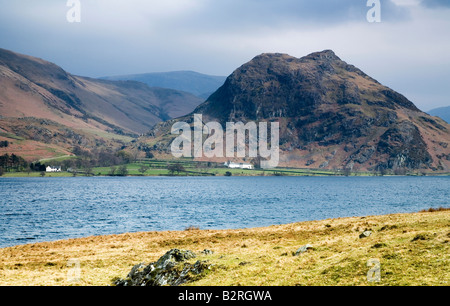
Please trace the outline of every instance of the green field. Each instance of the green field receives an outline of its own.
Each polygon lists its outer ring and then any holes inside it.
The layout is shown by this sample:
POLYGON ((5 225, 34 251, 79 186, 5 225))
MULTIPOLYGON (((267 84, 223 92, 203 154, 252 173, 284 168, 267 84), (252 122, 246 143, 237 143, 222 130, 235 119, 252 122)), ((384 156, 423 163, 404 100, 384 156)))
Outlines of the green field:
MULTIPOLYGON (((128 175, 133 176, 161 176, 165 175, 188 176, 224 176, 228 173, 232 176, 343 176, 346 174, 342 171, 336 170, 312 169, 282 168, 245 170, 241 169, 229 169, 217 163, 197 162, 188 159, 172 160, 149 160, 151 159, 125 165, 128 170, 128 175), (171 173, 168 169, 168 164, 179 164, 183 167, 185 171, 171 173), (144 166, 149 168, 143 173, 138 170, 144 166)), ((109 175, 111 167, 96 167, 92 172, 96 175, 109 175)), ((346 175, 351 176, 374 176, 378 174, 370 172, 353 172, 346 175)), ((419 175, 414 173, 408 175, 419 175)))
MULTIPOLYGON (((2 177, 7 178, 11 178, 24 177, 22 178, 29 177, 41 177, 41 173, 39 172, 29 172, 31 173, 23 172, 11 172, 7 173, 4 173, 2 177)), ((74 176, 70 173, 66 172, 62 172, 60 173, 46 173, 45 177, 70 177, 74 176)))
MULTIPOLYGON (((225 176, 227 172, 234 176, 315 176, 343 175, 334 171, 320 170, 298 169, 291 169, 279 168, 268 170, 259 169, 255 170, 229 169, 225 167, 214 165, 208 167, 206 163, 198 163, 190 161, 179 161, 175 162, 171 161, 146 161, 142 162, 132 163, 127 165, 128 175, 135 176, 163 176, 167 175, 186 176, 225 176), (168 164, 181 164, 185 171, 183 171, 172 173, 167 169, 168 164), (143 166, 148 167, 148 170, 143 173, 138 170, 143 166)), ((92 172, 96 175, 110 175, 111 167, 96 167, 92 172)), ((360 175, 370 175, 367 173, 363 173, 360 175)))
MULTIPOLYGON (((124 176, 123 173, 119 173, 118 169, 123 166, 127 167, 126 176, 345 176, 376 176, 378 173, 366 172, 358 172, 346 173, 336 170, 312 169, 278 168, 266 170, 262 169, 247 170, 239 169, 229 169, 217 163, 199 162, 187 159, 173 160, 158 160, 148 159, 132 163, 110 167, 95 167, 90 170, 90 176, 124 176), (169 171, 168 166, 178 164, 182 166, 182 170, 173 172, 169 171), (145 172, 140 171, 142 167, 148 168, 145 172), (116 168, 114 174, 112 174, 112 168, 116 168)), ((86 176, 86 169, 77 169, 75 174, 67 172, 57 173, 46 173, 44 177, 59 177, 86 176)), ((41 172, 11 172, 9 173, 4 173, 3 177, 41 177, 41 172)), ((42 163, 50 162, 53 164, 69 159, 75 159, 78 157, 70 156, 63 156, 53 159, 41 160, 42 163)), ((420 173, 409 173, 408 175, 416 176, 420 173)), ((442 175, 450 175, 448 174, 439 174, 442 175)))

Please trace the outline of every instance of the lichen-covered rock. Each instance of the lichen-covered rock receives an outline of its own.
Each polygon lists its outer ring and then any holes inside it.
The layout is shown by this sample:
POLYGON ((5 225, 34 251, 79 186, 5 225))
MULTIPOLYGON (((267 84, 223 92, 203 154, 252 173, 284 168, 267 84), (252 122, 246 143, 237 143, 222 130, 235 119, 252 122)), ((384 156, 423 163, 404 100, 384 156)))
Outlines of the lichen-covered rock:
POLYGON ((148 265, 142 263, 133 267, 126 279, 119 279, 113 283, 117 286, 178 286, 193 280, 201 274, 212 267, 206 262, 198 261, 194 264, 187 263, 186 261, 197 256, 191 251, 185 250, 173 249, 168 252, 157 261, 148 265))
POLYGON ((310 249, 313 249, 313 246, 309 244, 306 245, 301 247, 300 247, 295 254, 295 256, 299 256, 300 254, 305 253, 310 249))
POLYGON ((372 231, 364 231, 364 232, 360 234, 359 238, 362 239, 370 237, 372 235, 372 231))
POLYGON ((213 255, 214 253, 212 250, 206 249, 205 250, 201 252, 201 254, 206 255, 213 255))

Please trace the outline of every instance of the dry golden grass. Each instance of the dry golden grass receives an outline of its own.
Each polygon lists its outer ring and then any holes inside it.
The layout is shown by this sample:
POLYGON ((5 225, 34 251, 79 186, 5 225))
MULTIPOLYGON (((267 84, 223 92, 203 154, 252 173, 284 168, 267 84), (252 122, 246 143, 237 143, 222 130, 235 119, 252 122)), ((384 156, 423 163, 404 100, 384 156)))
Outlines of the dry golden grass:
POLYGON ((135 264, 143 262, 148 263, 155 261, 171 248, 188 249, 198 253, 205 249, 214 250, 214 255, 202 255, 193 260, 207 260, 214 265, 212 271, 204 278, 189 285, 210 286, 260 285, 273 286, 318 285, 449 285, 450 275, 450 210, 421 213, 348 218, 301 223, 253 229, 210 231, 193 230, 178 232, 155 232, 93 237, 0 249, 0 285, 50 286, 55 285, 108 286, 117 278, 124 278, 135 264), (371 268, 367 265, 370 259, 377 259, 381 266, 381 281, 377 283, 368 283, 367 274, 371 268), (76 259, 80 264, 80 279, 76 282, 68 282, 73 274, 73 266, 68 265, 71 259, 76 259), (298 256, 293 256, 296 250, 306 244, 312 244, 314 249, 298 256), (374 233, 368 238, 360 239, 358 235, 365 230, 370 230, 374 233))

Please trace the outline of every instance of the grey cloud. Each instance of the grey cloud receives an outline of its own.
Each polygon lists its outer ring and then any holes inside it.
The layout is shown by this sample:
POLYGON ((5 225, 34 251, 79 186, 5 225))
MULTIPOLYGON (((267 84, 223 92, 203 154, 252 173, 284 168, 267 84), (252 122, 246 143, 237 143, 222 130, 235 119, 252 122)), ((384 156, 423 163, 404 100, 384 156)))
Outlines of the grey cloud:
MULTIPOLYGON (((222 25, 228 27, 244 27, 267 26, 275 27, 290 24, 324 26, 334 25, 339 23, 356 22, 366 22, 366 15, 369 9, 366 0, 317 0, 313 1, 285 0, 280 0, 276 1, 270 0, 228 0, 224 1, 210 0, 206 4, 195 16, 189 16, 210 26, 214 29, 222 25)), ((409 16, 408 8, 396 6, 391 0, 381 0, 381 5, 383 21, 402 20, 409 16)))
POLYGON ((421 4, 426 7, 433 8, 445 7, 449 7, 450 9, 450 1, 448 0, 422 0, 421 4))

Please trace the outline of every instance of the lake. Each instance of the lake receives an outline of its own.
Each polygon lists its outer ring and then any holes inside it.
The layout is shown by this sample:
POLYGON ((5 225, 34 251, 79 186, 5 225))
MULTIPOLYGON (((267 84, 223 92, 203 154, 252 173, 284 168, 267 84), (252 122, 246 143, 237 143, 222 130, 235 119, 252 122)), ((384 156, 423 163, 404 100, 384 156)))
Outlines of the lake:
POLYGON ((74 178, 0 178, 0 248, 22 244, 92 236, 147 231, 183 230, 191 225, 202 229, 232 229, 258 227, 332 218, 415 212, 432 207, 450 207, 450 177, 121 177, 99 177, 87 178, 78 177, 74 178))

